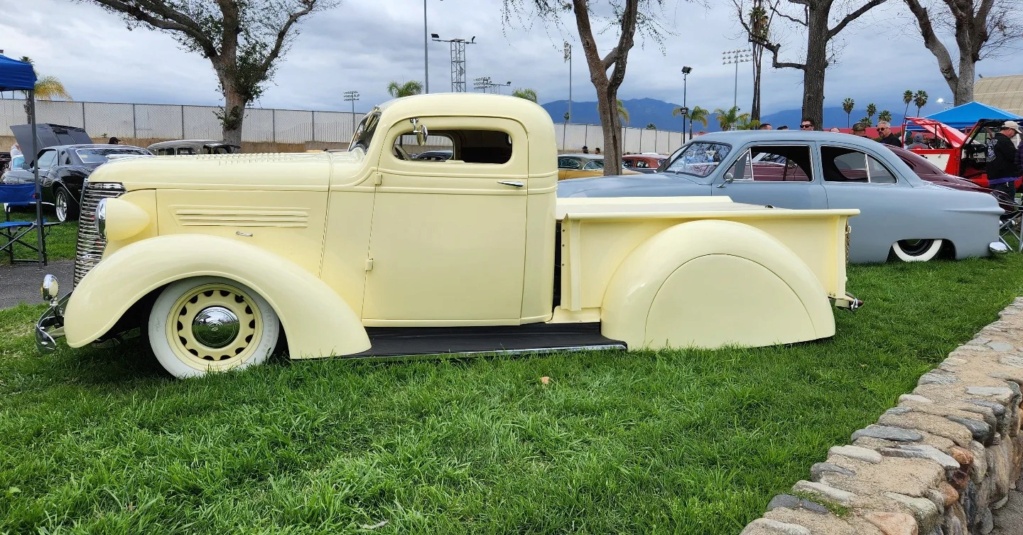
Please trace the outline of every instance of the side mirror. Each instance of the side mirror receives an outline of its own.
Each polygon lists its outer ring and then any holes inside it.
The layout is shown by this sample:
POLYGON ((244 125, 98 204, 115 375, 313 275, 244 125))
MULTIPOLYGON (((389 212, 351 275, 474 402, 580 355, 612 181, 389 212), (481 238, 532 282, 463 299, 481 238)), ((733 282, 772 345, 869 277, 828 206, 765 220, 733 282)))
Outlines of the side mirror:
POLYGON ((420 147, 426 144, 426 140, 429 134, 426 125, 420 125, 418 117, 409 119, 413 126, 413 132, 416 136, 417 143, 420 147))

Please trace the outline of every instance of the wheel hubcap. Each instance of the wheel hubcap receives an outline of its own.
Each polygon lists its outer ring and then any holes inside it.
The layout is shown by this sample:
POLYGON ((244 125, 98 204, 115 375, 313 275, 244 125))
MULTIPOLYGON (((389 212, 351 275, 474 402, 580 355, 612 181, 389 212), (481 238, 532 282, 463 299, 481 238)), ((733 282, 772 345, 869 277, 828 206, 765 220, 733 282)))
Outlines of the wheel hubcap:
POLYGON ((176 352, 184 358, 191 356, 197 364, 215 362, 225 364, 229 361, 243 361, 249 358, 258 345, 262 328, 262 317, 258 307, 246 294, 231 286, 224 284, 206 284, 193 289, 179 298, 171 310, 172 317, 168 321, 168 337, 177 348, 176 352))
POLYGON ((934 240, 924 239, 922 240, 918 239, 913 240, 903 240, 899 241, 899 245, 906 254, 913 255, 919 255, 925 253, 931 246, 934 240))
POLYGON ((66 196, 62 193, 58 193, 55 200, 55 208, 57 217, 60 221, 64 221, 67 217, 67 213, 68 203, 66 196))
POLYGON ((208 347, 216 349, 225 347, 237 337, 240 329, 238 317, 230 310, 221 306, 213 306, 200 311, 192 321, 192 333, 196 341, 208 347))

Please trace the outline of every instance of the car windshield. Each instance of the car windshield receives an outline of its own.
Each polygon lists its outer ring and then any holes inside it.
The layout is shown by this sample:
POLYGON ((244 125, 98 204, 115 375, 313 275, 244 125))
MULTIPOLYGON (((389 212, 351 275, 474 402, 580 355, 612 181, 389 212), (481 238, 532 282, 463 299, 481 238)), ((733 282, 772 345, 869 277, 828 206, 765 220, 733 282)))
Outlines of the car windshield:
POLYGON ((379 124, 380 112, 379 108, 375 108, 368 114, 367 114, 359 124, 354 134, 349 146, 349 151, 359 148, 365 151, 369 146, 375 133, 376 128, 379 124))
POLYGON ((121 157, 130 156, 146 155, 151 153, 146 150, 114 146, 113 147, 93 148, 88 148, 76 149, 75 152, 80 160, 85 164, 101 164, 113 159, 121 157))
POLYGON ((667 167, 666 171, 681 174, 686 174, 704 178, 709 176, 728 155, 731 149, 729 145, 720 143, 702 142, 693 142, 682 149, 681 154, 667 167))

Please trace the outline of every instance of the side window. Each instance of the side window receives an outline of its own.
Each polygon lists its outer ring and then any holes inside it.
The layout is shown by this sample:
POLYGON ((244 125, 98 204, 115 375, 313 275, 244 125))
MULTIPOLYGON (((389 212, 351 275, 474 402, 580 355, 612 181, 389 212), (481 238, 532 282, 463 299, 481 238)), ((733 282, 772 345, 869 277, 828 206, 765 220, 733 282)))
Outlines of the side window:
POLYGON ((583 168, 585 170, 603 170, 603 160, 593 160, 588 162, 587 162, 583 168))
POLYGON ((504 132, 491 130, 439 130, 431 130, 424 146, 419 146, 415 137, 411 132, 396 138, 391 152, 397 159, 412 160, 410 154, 428 151, 449 150, 452 154, 451 158, 443 161, 482 164, 504 164, 511 160, 513 148, 510 135, 504 132))
POLYGON ((71 165, 71 160, 69 154, 65 151, 62 150, 59 155, 59 159, 60 165, 71 165))
POLYGON ((40 169, 47 169, 51 167, 56 163, 57 159, 57 152, 54 150, 48 150, 43 153, 39 158, 37 167, 40 169))
POLYGON ((558 167, 562 169, 580 169, 581 166, 579 161, 573 158, 561 157, 563 158, 559 158, 558 167))
POLYGON ((635 167, 638 168, 642 168, 644 169, 649 167, 646 161, 642 160, 637 160, 636 163, 635 167))
POLYGON ((734 164, 730 172, 732 180, 742 180, 760 182, 807 182, 811 180, 812 174, 810 146, 753 146, 746 150, 734 164))
POLYGON ((857 150, 826 146, 821 148, 822 160, 822 166, 824 170, 824 180, 832 182, 891 184, 897 182, 894 174, 877 159, 857 150))

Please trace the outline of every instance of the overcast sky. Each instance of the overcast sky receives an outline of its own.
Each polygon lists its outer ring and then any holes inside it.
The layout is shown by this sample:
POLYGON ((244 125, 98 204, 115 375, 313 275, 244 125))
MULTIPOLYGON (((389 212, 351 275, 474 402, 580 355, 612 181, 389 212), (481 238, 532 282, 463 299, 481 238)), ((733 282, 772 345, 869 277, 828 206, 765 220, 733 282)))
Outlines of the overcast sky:
MULTIPOLYGON (((40 76, 55 75, 77 101, 219 105, 223 103, 211 64, 197 54, 183 50, 168 34, 145 29, 128 30, 122 19, 86 1, 56 0, 0 0, 0 47, 8 57, 31 56, 40 76)), ((278 62, 278 72, 254 107, 314 110, 350 110, 341 94, 356 89, 362 96, 355 109, 361 112, 389 98, 385 90, 390 81, 424 80, 424 2, 420 0, 341 0, 339 7, 305 18, 288 54, 278 62)), ((495 82, 511 81, 511 88, 534 88, 541 103, 569 98, 569 65, 562 59, 562 41, 567 40, 574 45, 571 84, 573 101, 596 100, 576 33, 562 30, 532 18, 502 22, 500 0, 427 0, 428 31, 447 38, 477 39, 466 47, 466 86, 472 92, 474 78, 488 76, 495 82)), ((731 107, 736 77, 735 65, 722 65, 722 51, 748 47, 735 21, 731 0, 705 0, 710 8, 683 1, 666 0, 661 22, 675 34, 666 36, 663 52, 653 40, 641 40, 630 54, 626 79, 618 95, 623 100, 648 97, 681 104, 684 64, 694 68, 688 77, 687 104, 711 109, 731 107)), ((926 50, 901 1, 894 0, 858 20, 837 37, 838 62, 827 71, 825 106, 838 106, 845 97, 852 97, 861 111, 868 102, 898 104, 905 89, 928 91, 931 103, 924 111, 938 111, 937 99, 951 100, 951 93, 939 74, 934 57, 926 50)), ((765 68, 762 93, 762 114, 801 107, 801 71, 765 68)), ((448 43, 428 42, 430 92, 450 91, 450 52, 448 43)), ((981 61, 976 71, 983 76, 1021 74, 1018 49, 1012 62, 1008 56, 981 61)), ((738 65, 738 104, 748 111, 752 92, 751 64, 738 65)), ((784 61, 801 61, 802 34, 781 34, 784 61)), ((602 55, 618 35, 598 35, 602 55)))

